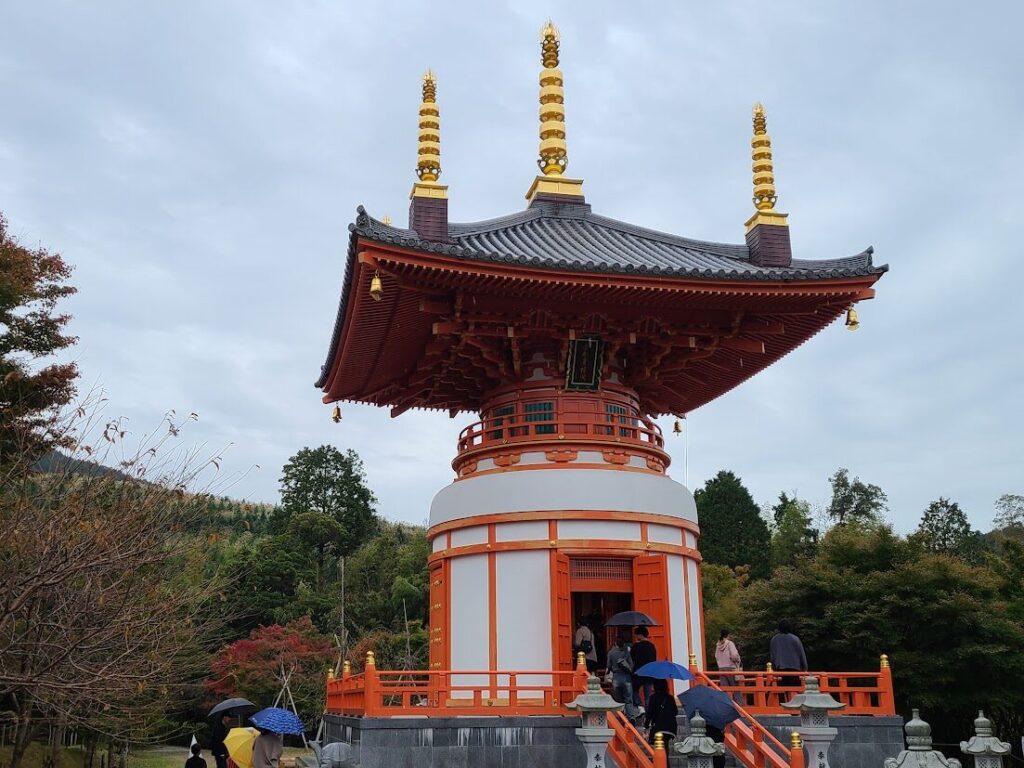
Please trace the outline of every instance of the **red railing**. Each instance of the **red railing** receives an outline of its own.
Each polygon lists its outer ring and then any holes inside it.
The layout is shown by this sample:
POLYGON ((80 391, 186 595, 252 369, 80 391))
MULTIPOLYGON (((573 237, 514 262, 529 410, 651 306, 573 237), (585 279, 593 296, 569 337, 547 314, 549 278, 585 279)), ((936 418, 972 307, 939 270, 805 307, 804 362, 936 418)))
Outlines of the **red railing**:
POLYGON ((565 440, 580 439, 610 443, 625 442, 649 446, 664 451, 664 441, 660 428, 652 422, 645 422, 636 417, 626 415, 586 416, 562 415, 543 420, 526 420, 537 416, 529 414, 519 414, 494 417, 471 424, 460 433, 458 444, 459 454, 477 448, 540 440, 561 439, 565 440))
POLYGON ((811 675, 818 677, 820 690, 847 705, 837 714, 850 715, 895 715, 895 705, 891 670, 884 659, 878 672, 828 672, 784 673, 769 671, 744 671, 728 672, 709 671, 701 673, 724 691, 737 697, 746 711, 754 715, 794 714, 792 710, 783 709, 781 704, 803 690, 803 684, 793 685, 791 679, 811 675))
POLYGON ((621 712, 609 713, 609 725, 614 734, 608 746, 608 752, 617 768, 667 768, 667 754, 663 744, 658 750, 649 743, 621 712))
POLYGON ((365 716, 429 715, 442 716, 473 715, 497 716, 536 715, 576 715, 565 706, 586 689, 587 674, 585 666, 569 671, 461 671, 381 671, 369 663, 364 672, 328 679, 326 712, 333 714, 365 716))

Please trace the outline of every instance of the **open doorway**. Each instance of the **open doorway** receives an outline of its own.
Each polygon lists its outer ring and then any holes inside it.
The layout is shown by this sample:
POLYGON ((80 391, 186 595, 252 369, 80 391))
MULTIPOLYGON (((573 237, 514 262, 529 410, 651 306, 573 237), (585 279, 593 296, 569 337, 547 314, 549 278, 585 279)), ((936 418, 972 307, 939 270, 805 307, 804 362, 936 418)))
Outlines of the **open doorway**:
POLYGON ((599 669, 604 669, 608 651, 614 644, 618 628, 604 626, 608 619, 616 613, 632 609, 632 594, 627 592, 605 592, 573 591, 572 596, 572 610, 574 619, 577 623, 582 619, 590 626, 594 634, 599 669))

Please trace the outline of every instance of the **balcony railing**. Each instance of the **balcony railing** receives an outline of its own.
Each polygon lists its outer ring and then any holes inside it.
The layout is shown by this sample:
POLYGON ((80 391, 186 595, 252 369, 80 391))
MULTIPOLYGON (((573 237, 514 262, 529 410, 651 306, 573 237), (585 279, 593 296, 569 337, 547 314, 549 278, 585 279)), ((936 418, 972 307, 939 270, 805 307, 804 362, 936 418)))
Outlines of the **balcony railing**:
POLYGON ((652 422, 644 422, 635 417, 622 415, 588 416, 576 416, 570 415, 533 420, 526 419, 537 418, 535 414, 494 417, 471 424, 460 433, 458 444, 459 454, 478 448, 542 440, 584 440, 588 442, 615 443, 624 442, 648 446, 664 451, 664 441, 660 428, 652 422))

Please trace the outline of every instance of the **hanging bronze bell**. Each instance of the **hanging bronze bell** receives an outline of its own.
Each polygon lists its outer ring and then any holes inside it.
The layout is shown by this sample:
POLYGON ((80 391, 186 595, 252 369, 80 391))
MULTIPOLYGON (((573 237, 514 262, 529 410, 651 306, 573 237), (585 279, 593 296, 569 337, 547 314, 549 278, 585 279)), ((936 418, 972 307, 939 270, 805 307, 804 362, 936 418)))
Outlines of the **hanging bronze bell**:
POLYGON ((682 425, 681 421, 677 418, 674 423, 673 430, 674 434, 678 435, 682 433, 682 425))
POLYGON ((335 405, 333 409, 331 417, 334 423, 339 423, 342 419, 341 411, 340 406, 335 405))
POLYGON ((847 330, 854 331, 858 329, 860 325, 856 310, 851 306, 847 311, 845 323, 847 330))
POLYGON ((369 294, 374 301, 381 301, 383 294, 383 288, 381 279, 378 273, 375 272, 370 284, 369 294))

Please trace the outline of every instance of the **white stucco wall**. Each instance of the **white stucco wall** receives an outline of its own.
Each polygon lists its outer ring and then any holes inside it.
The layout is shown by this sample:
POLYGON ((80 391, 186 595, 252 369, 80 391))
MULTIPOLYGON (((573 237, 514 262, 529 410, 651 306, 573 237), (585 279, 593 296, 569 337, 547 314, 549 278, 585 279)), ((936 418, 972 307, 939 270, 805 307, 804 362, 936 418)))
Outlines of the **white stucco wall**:
POLYGON ((600 520, 559 520, 557 530, 559 539, 602 539, 635 542, 641 541, 640 523, 624 521, 600 520))
MULTIPOLYGON (((486 553, 452 559, 450 574, 450 602, 451 634, 450 639, 451 669, 485 670, 489 668, 489 573, 486 553)), ((472 676, 461 676, 452 683, 459 684, 479 684, 486 681, 486 677, 472 676)))
POLYGON ((667 555, 668 585, 668 597, 672 639, 672 661, 684 665, 688 664, 688 646, 686 628, 686 613, 687 609, 686 592, 684 585, 684 558, 678 555, 667 555))
POLYGON ((500 514, 528 511, 586 510, 606 510, 660 514, 697 522, 696 508, 691 494, 683 485, 665 476, 645 473, 598 469, 552 469, 512 472, 464 478, 442 489, 435 497, 431 506, 430 526, 477 515, 500 514))
MULTIPOLYGON (((496 554, 497 654, 498 668, 505 670, 541 670, 554 668, 551 657, 550 584, 549 552, 545 551, 526 551, 522 552, 504 552, 496 554)), ((518 681, 521 685, 551 685, 550 676, 521 676, 518 681)), ((539 697, 541 692, 523 692, 522 697, 539 697)))
POLYGON ((690 618, 693 637, 693 651, 697 657, 698 668, 704 669, 705 665, 706 654, 705 653, 703 631, 700 614, 701 604, 701 598, 698 588, 698 564, 692 560, 687 560, 686 565, 688 573, 689 601, 690 618))
POLYGON ((502 523, 495 525, 495 538, 497 542, 514 541, 541 540, 548 540, 548 522, 544 520, 502 523))

